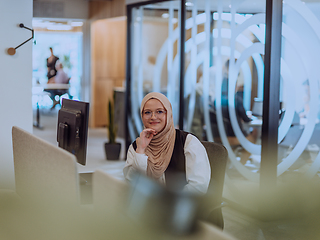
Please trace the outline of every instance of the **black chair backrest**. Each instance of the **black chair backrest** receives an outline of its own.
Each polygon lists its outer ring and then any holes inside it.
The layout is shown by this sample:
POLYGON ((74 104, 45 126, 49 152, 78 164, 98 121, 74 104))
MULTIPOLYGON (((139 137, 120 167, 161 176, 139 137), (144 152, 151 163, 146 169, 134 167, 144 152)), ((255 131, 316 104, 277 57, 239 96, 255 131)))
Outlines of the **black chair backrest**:
POLYGON ((228 153, 226 148, 221 144, 213 142, 202 141, 202 143, 206 149, 208 156, 210 164, 211 170, 211 178, 207 194, 207 198, 204 204, 208 215, 205 220, 207 220, 212 223, 222 228, 224 227, 223 219, 221 210, 222 198, 223 189, 225 176, 226 166, 228 158, 228 153))
POLYGON ((215 194, 218 198, 217 200, 221 203, 222 199, 222 195, 225 175, 227 161, 228 157, 228 153, 225 147, 221 144, 213 142, 203 141, 202 142, 202 143, 206 149, 208 156, 210 164, 211 170, 211 178, 209 186, 208 193, 213 194, 215 194))

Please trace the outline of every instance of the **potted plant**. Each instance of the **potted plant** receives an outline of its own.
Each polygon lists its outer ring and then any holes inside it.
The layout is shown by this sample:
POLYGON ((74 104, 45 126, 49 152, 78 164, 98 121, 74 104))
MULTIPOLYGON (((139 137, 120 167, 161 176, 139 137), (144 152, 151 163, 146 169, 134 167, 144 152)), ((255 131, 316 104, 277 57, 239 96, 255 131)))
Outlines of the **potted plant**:
POLYGON ((66 73, 70 73, 72 68, 72 65, 70 59, 70 54, 66 55, 63 55, 63 58, 60 60, 63 65, 64 69, 66 72, 66 73))
POLYGON ((116 142, 117 128, 117 127, 114 123, 114 98, 113 100, 109 100, 108 107, 108 117, 109 121, 108 130, 108 136, 109 142, 107 142, 105 143, 105 147, 106 159, 109 160, 118 160, 120 155, 121 145, 121 143, 116 142))

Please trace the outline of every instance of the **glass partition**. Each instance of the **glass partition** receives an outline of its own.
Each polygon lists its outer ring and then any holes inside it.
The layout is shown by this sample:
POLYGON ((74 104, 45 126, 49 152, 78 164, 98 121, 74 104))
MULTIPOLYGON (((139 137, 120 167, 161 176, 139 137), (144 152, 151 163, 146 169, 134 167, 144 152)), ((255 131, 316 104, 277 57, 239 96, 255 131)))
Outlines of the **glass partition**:
POLYGON ((224 193, 224 197, 230 200, 247 205, 249 200, 243 194, 245 188, 252 195, 253 190, 259 190, 259 172, 261 157, 261 140, 262 110, 264 75, 265 10, 266 1, 255 1, 253 5, 251 1, 217 1, 193 0, 186 3, 186 14, 185 71, 184 96, 185 102, 184 129, 195 134, 199 139, 221 143, 227 148, 229 156, 224 193))
POLYGON ((178 124, 179 102, 179 69, 180 61, 179 48, 180 44, 179 41, 180 31, 179 27, 180 1, 172 1, 145 5, 140 7, 136 7, 132 9, 132 15, 131 24, 132 28, 131 51, 131 81, 130 92, 131 116, 129 120, 129 132, 132 140, 142 131, 142 124, 140 118, 140 104, 144 96, 151 91, 161 92, 168 97, 173 106, 174 121, 176 126, 178 124))
MULTIPOLYGON (((183 105, 184 110, 183 121, 183 129, 193 133, 201 140, 213 141, 221 143, 227 148, 229 155, 228 167, 226 177, 225 198, 241 203, 242 190, 248 183, 255 188, 259 186, 259 174, 261 146, 260 138, 261 134, 264 66, 265 16, 265 1, 245 1, 193 0, 185 2, 185 15, 184 70, 183 105)), ((132 8, 130 50, 131 57, 130 88, 130 112, 128 124, 130 138, 135 139, 142 130, 142 124, 140 118, 140 104, 145 94, 152 91, 159 91, 165 94, 173 105, 174 120, 177 128, 179 121, 179 111, 181 106, 179 101, 180 87, 179 69, 180 65, 180 37, 181 1, 165 1, 132 8)), ((242 200, 247 203, 248 199, 242 200)))
MULTIPOLYGON (((220 142, 227 148, 229 156, 226 172, 225 185, 223 195, 227 201, 258 211, 261 183, 261 162, 267 162, 271 159, 261 159, 263 119, 269 119, 263 115, 264 89, 266 73, 265 50, 271 43, 267 43, 266 18, 274 13, 270 10, 267 14, 266 5, 270 6, 270 0, 187 0, 184 5, 179 1, 164 1, 132 8, 130 50, 131 56, 129 85, 130 97, 128 102, 130 109, 128 124, 130 138, 134 140, 142 129, 140 117, 140 104, 144 95, 151 91, 159 91, 167 95, 173 106, 175 126, 192 133, 202 140, 220 142), (182 38, 184 47, 180 48, 182 38), (179 126, 181 117, 183 124, 179 126), (182 54, 179 49, 185 49, 182 54)), ((304 2, 297 0, 286 0, 283 5, 280 94, 279 104, 270 107, 279 111, 275 121, 279 125, 271 127, 278 130, 278 157, 274 157, 276 165, 272 166, 277 174, 275 182, 281 183, 298 173, 312 178, 319 175, 320 159, 319 149, 320 145, 319 133, 320 105, 319 69, 320 39, 320 1, 304 2)), ((280 79, 266 79, 267 83, 271 82, 275 83, 280 79)), ((280 20, 277 26, 280 34, 280 20)), ((269 126, 264 130, 270 133, 269 126)), ((271 98, 273 93, 266 95, 271 98)))
POLYGON ((293 174, 300 175, 304 175, 311 178, 315 176, 319 175, 320 157, 319 153, 320 141, 320 89, 319 84, 320 78, 319 61, 320 47, 320 1, 302 1, 286 0, 283 5, 282 42, 281 71, 281 98, 283 115, 279 130, 279 156, 278 175, 284 181, 293 174))

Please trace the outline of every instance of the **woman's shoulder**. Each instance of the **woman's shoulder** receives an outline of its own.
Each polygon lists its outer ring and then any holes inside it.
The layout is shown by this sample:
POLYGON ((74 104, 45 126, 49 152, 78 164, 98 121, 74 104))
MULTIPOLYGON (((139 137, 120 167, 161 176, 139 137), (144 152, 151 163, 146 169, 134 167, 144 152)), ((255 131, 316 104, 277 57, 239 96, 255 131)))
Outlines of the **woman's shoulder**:
POLYGON ((197 136, 190 132, 184 131, 185 130, 176 129, 176 138, 178 137, 182 137, 186 139, 187 138, 195 138, 199 140, 197 136))
POLYGON ((177 129, 176 130, 176 141, 178 140, 182 141, 183 146, 186 148, 196 145, 196 146, 200 144, 201 145, 202 145, 200 140, 199 140, 197 136, 192 133, 185 131, 177 129))
POLYGON ((176 136, 185 136, 185 137, 189 134, 191 133, 178 129, 175 129, 176 133, 176 136))
POLYGON ((135 139, 131 144, 130 146, 132 146, 135 151, 137 147, 136 141, 135 139))

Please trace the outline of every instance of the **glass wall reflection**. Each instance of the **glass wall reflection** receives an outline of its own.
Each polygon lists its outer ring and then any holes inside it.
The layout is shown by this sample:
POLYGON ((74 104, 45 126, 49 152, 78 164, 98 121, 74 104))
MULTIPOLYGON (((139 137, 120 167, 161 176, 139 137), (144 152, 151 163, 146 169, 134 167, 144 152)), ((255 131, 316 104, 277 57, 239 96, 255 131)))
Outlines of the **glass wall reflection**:
POLYGON ((132 116, 129 120, 129 130, 131 139, 133 140, 142 129, 142 124, 140 118, 140 104, 144 96, 151 91, 161 92, 166 95, 173 105, 173 110, 175 125, 178 125, 179 101, 179 66, 180 62, 179 47, 179 40, 180 32, 179 27, 180 1, 172 1, 146 5, 132 9, 132 15, 131 64, 131 96, 135 96, 130 99, 132 116))
POLYGON ((320 1, 300 1, 288 0, 283 3, 282 45, 281 70, 281 99, 283 111, 283 118, 279 128, 279 156, 278 175, 282 181, 286 181, 293 173, 311 178, 318 174, 320 163, 319 146, 320 148, 320 90, 319 85, 320 77, 319 67, 320 62, 319 58, 320 50, 320 1))
MULTIPOLYGON (((221 143, 227 148, 229 156, 225 179, 224 198, 252 209, 258 209, 258 201, 260 185, 261 139, 264 75, 266 0, 188 0, 186 4, 185 18, 184 67, 184 77, 183 102, 184 108, 183 129, 196 135, 199 139, 221 143)), ((310 177, 319 176, 320 158, 319 150, 320 112, 319 56, 320 50, 320 1, 304 2, 297 0, 288 0, 283 3, 281 77, 279 106, 278 151, 278 183, 285 182, 296 174, 310 177)), ((129 121, 129 130, 131 139, 135 139, 142 128, 140 117, 140 103, 144 95, 152 91, 158 91, 166 94, 173 105, 175 126, 179 127, 180 37, 181 1, 165 1, 133 8, 132 14, 131 63, 131 78, 130 95, 131 113, 129 121)))
POLYGON ((247 205, 255 191, 259 189, 259 175, 261 156, 261 138, 264 62, 265 18, 265 1, 240 1, 195 1, 189 1, 186 14, 185 73, 185 119, 185 130, 192 132, 200 139, 222 143, 227 149, 229 154, 229 161, 226 174, 224 197, 230 200, 247 205), (245 194, 246 190, 249 194, 245 194))
MULTIPOLYGON (((263 85, 264 69, 265 9, 265 1, 234 1, 193 0, 186 2, 185 23, 185 42, 184 105, 184 130, 192 132, 202 140, 219 142, 226 146, 230 157, 226 178, 225 197, 239 202, 239 189, 245 188, 241 181, 249 182, 258 187, 261 148, 260 141, 262 118, 263 85)), ((132 10, 131 68, 131 80, 130 93, 131 115, 129 121, 129 130, 131 139, 135 139, 142 128, 140 117, 140 103, 144 95, 152 91, 159 91, 165 94, 173 104, 174 120, 178 128, 179 110, 179 86, 180 36, 179 21, 181 14, 180 1, 170 1, 136 7, 132 10)))

